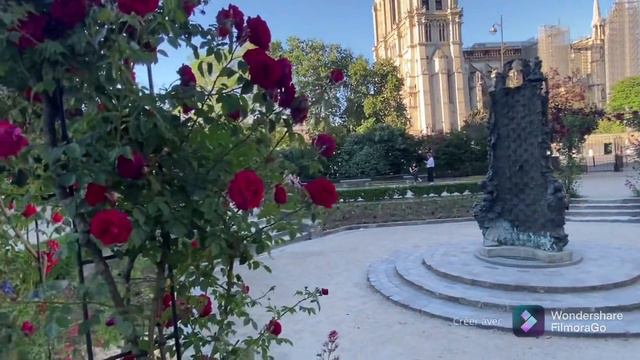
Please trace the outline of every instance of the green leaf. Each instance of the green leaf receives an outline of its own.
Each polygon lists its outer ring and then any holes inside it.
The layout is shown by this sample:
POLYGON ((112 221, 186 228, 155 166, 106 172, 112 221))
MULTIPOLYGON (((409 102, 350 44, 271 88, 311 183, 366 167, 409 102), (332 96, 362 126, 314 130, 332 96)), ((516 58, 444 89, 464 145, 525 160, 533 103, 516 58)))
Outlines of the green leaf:
POLYGON ((63 187, 68 187, 72 185, 76 182, 76 175, 72 173, 66 173, 58 178, 58 184, 63 187))

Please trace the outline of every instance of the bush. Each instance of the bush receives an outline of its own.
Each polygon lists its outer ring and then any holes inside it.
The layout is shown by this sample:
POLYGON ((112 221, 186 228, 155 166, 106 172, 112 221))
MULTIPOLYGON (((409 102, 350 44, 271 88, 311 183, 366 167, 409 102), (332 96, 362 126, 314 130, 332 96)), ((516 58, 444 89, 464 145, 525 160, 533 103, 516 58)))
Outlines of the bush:
POLYGON ((369 177, 383 175, 406 173, 411 161, 414 161, 416 153, 412 138, 408 135, 404 129, 385 125, 377 125, 364 132, 350 134, 345 138, 344 143, 340 144, 338 152, 330 162, 330 176, 336 178, 346 178, 369 177))
POLYGON ((340 199, 345 202, 364 201, 372 202, 375 201, 381 201, 393 199, 406 198, 407 191, 411 191, 416 197, 425 196, 432 194, 440 195, 444 192, 451 194, 456 193, 462 194, 466 192, 475 193, 481 192, 479 183, 472 182, 466 183, 444 184, 439 184, 424 186, 413 185, 409 186, 402 186, 375 188, 347 189, 338 191, 340 199))

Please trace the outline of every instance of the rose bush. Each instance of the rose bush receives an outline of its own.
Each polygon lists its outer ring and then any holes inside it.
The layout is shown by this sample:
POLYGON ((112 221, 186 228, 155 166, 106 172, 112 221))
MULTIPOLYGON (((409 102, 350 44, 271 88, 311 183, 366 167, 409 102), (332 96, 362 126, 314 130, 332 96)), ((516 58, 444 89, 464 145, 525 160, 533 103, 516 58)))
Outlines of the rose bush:
MULTIPOLYGON (((306 120, 311 103, 293 87, 291 62, 270 55, 271 34, 267 22, 259 16, 247 18, 239 8, 230 4, 215 16, 215 26, 207 27, 191 22, 190 14, 209 1, 175 0, 74 0, 30 1, 5 0, 0 19, 0 134, 0 172, 7 181, 0 182, 0 278, 2 285, 0 316, 0 357, 39 359, 89 357, 80 340, 93 333, 93 347, 118 348, 122 358, 153 358, 160 353, 186 350, 192 357, 235 358, 258 352, 267 358, 272 344, 289 343, 282 335, 285 315, 296 311, 315 312, 322 289, 310 287, 298 292, 294 305, 281 306, 265 303, 273 289, 250 291, 237 269, 267 269, 256 257, 283 240, 276 233, 299 234, 304 218, 316 218, 321 207, 330 208, 337 200, 336 188, 326 179, 317 179, 304 186, 286 180, 298 169, 280 157, 279 147, 285 141, 311 147, 293 128, 306 120), (190 48, 197 63, 177 69, 175 83, 166 89, 153 88, 153 65, 169 46, 190 48), (135 76, 135 66, 147 67, 146 76, 135 76), (273 189, 273 195, 265 196, 265 189, 273 189)), ((332 145, 328 143, 317 150, 327 154, 332 145)))

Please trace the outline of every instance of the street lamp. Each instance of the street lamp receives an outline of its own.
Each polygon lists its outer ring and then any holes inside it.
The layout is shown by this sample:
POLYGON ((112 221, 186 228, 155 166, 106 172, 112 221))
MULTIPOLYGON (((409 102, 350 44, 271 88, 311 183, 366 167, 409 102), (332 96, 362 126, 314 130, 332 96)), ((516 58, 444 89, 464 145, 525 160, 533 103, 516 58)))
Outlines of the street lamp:
POLYGON ((500 71, 502 71, 502 67, 504 66, 504 46, 503 25, 503 18, 501 14, 500 16, 500 22, 498 23, 494 23, 489 30, 490 33, 494 35, 498 32, 498 27, 500 28, 500 32, 501 42, 500 50, 501 60, 500 71))

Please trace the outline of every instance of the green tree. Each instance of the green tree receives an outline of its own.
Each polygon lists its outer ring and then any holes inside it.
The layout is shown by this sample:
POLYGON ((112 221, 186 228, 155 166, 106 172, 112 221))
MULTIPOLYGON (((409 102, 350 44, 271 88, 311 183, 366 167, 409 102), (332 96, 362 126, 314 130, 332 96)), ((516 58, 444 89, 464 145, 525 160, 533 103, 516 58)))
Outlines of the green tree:
POLYGON ((614 120, 608 119, 601 119, 598 123, 595 131, 593 132, 596 134, 617 134, 626 132, 626 126, 622 122, 614 120))
POLYGON ((348 69, 355 59, 352 51, 337 44, 329 44, 313 39, 304 40, 296 37, 290 37, 284 44, 276 41, 272 43, 271 52, 276 57, 287 57, 294 66, 294 82, 298 92, 307 95, 312 106, 309 112, 310 126, 315 129, 324 130, 332 123, 341 122, 345 100, 346 86, 345 82, 334 87, 330 82, 329 73, 334 69, 348 69))
POLYGON ((384 60, 374 63, 371 69, 369 79, 369 89, 371 91, 364 101, 364 113, 367 120, 376 124, 385 124, 405 128, 409 121, 409 119, 403 96, 404 81, 400 75, 398 67, 390 60, 384 60))
POLYGON ((631 111, 640 111, 640 76, 627 78, 615 84, 611 90, 611 96, 607 106, 607 110, 612 113, 631 111))

